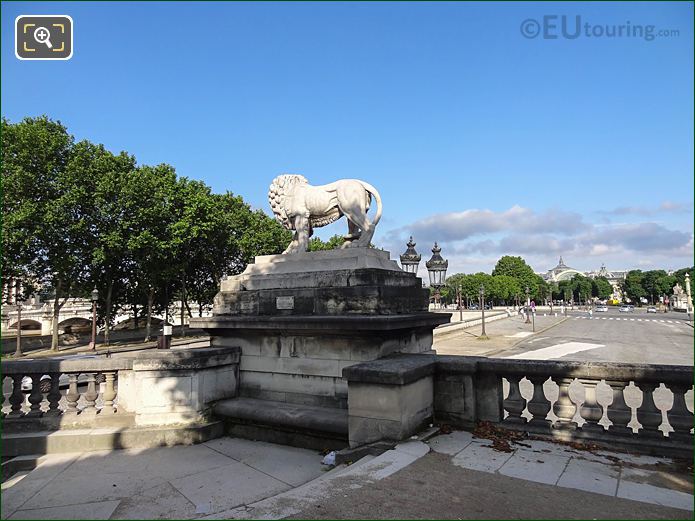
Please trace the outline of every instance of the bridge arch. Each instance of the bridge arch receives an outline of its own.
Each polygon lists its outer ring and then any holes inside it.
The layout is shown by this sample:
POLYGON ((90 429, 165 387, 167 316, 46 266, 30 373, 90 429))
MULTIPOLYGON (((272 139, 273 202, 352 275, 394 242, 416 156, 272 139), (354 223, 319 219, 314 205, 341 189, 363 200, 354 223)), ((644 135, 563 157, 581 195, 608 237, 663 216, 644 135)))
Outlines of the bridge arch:
POLYGON ((85 318, 79 317, 72 317, 61 321, 58 325, 59 329, 66 333, 89 332, 91 331, 91 320, 85 318))
MULTIPOLYGON (((30 330, 41 330, 41 322, 35 320, 27 319, 21 319, 21 331, 30 330)), ((10 323, 10 329, 17 329, 18 322, 10 323)))

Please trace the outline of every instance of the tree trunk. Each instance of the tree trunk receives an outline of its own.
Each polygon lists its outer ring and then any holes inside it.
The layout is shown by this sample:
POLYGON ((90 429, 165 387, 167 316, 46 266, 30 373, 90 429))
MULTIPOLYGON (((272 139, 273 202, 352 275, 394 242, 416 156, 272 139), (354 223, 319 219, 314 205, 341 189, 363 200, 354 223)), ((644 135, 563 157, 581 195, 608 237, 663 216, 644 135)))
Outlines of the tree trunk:
POLYGON ((183 337, 185 336, 184 315, 185 310, 184 305, 186 298, 186 290, 185 279, 182 283, 182 291, 180 305, 181 336, 183 337))
POLYGON ((150 340, 151 336, 151 316, 154 297, 154 288, 150 288, 148 293, 147 300, 146 328, 146 332, 145 339, 146 342, 150 340))
POLYGON ((53 308, 52 330, 51 351, 58 351, 58 329, 60 310, 63 306, 68 298, 67 296, 63 298, 62 303, 60 300, 62 289, 62 279, 59 278, 56 285, 55 292, 55 296, 53 308))
POLYGON ((138 312, 138 308, 137 304, 134 304, 132 308, 133 309, 134 329, 135 330, 139 329, 138 328, 139 322, 138 312))
POLYGON ((112 298, 113 282, 111 281, 108 286, 105 302, 106 307, 105 316, 104 342, 107 345, 109 345, 110 339, 110 324, 111 314, 112 298))

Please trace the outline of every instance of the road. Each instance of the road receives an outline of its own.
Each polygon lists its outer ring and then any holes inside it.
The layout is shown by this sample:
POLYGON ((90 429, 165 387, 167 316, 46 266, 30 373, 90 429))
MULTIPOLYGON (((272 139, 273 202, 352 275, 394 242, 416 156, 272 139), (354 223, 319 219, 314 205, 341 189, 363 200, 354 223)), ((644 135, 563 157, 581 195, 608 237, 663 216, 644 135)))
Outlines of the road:
POLYGON ((519 343, 513 348, 497 354, 500 358, 519 358, 545 360, 555 359, 589 361, 682 365, 693 365, 693 328, 689 325, 686 314, 676 312, 651 314, 636 309, 634 313, 619 313, 615 308, 603 313, 594 312, 591 318, 587 312, 574 311, 568 312, 569 319, 537 336, 532 337, 519 343))

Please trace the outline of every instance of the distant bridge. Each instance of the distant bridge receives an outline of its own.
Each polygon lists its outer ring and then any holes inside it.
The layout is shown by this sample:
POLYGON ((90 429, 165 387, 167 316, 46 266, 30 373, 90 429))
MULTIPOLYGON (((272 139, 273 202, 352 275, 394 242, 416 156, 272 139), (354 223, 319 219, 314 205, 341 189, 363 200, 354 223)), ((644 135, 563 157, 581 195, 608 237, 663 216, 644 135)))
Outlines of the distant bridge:
MULTIPOLYGON (((59 334, 86 331, 91 331, 92 317, 92 302, 86 299, 70 298, 60 310, 58 327, 59 334)), ((52 334, 53 316, 53 302, 32 304, 23 304, 21 310, 21 329, 23 333, 46 335, 52 334)), ((0 328, 3 335, 12 335, 17 333, 19 313, 16 305, 5 305, 2 309, 0 328)), ((173 312, 169 314, 169 323, 176 326, 181 325, 180 302, 175 302, 173 312)), ((132 314, 122 314, 114 316, 113 328, 133 318, 132 314)), ((164 314, 153 314, 152 318, 159 322, 164 321, 164 314)), ((145 325, 146 317, 138 317, 142 325, 145 325)), ((188 314, 184 313, 184 324, 188 323, 188 314)))

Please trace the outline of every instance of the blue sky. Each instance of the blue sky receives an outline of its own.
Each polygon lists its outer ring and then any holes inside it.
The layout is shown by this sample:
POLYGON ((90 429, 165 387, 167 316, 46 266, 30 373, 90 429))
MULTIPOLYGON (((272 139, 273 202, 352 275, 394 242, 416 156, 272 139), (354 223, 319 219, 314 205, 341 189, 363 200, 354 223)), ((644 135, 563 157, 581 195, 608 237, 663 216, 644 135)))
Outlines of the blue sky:
MULTIPOLYGON (((678 268, 693 263, 693 3, 406 3, 2 2, 2 114, 12 121, 43 114, 62 121, 75 136, 101 143, 113 151, 128 150, 143 164, 170 163, 182 175, 206 181, 215 191, 240 193, 252 206, 268 211, 267 188, 273 177, 284 172, 302 173, 315 185, 341 178, 363 178, 378 188, 384 201, 384 214, 374 242, 398 256, 412 232, 424 257, 437 239, 453 272, 489 271, 501 254, 522 254, 538 272, 553 268, 560 254, 574 268, 678 268), (64 62, 21 62, 14 57, 13 24, 18 14, 70 14, 74 21, 74 57, 64 62), (519 27, 530 18, 542 24, 547 15, 566 16, 571 28, 578 16, 589 32, 574 39, 525 38, 519 27), (677 33, 658 37, 596 37, 591 32, 629 23, 677 33)), ((345 230, 341 220, 319 232, 323 238, 345 230)))

